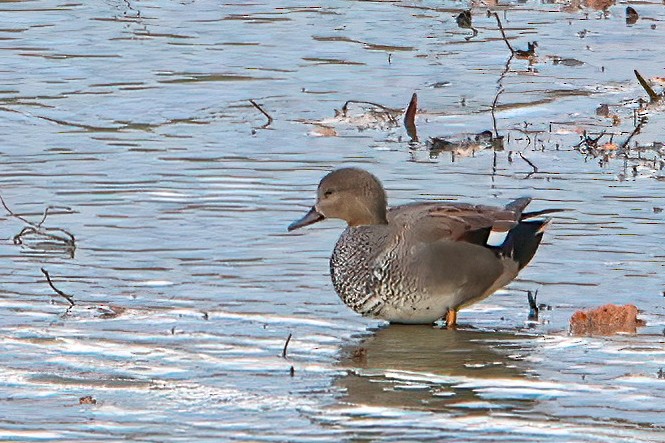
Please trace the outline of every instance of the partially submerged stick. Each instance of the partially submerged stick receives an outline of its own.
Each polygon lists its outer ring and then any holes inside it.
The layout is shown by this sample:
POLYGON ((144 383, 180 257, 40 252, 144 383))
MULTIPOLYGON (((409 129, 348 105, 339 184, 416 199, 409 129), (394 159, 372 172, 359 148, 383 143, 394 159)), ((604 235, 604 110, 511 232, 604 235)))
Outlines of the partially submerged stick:
POLYGON ((637 70, 634 70, 634 73, 637 79, 640 84, 645 90, 649 96, 651 103, 655 103, 660 101, 663 97, 655 92, 651 86, 648 83, 640 74, 637 70))
POLYGON ((488 17, 492 15, 496 18, 498 25, 500 31, 504 41, 511 52, 513 54, 515 54, 515 50, 513 48, 510 44, 507 38, 498 14, 496 12, 490 11, 488 10, 487 15, 488 13, 488 17))
MULTIPOLYGON (((499 97, 502 93, 503 93, 504 89, 501 85, 496 94, 491 107, 491 115, 492 119, 495 138, 499 138, 500 137, 498 132, 496 116, 496 109, 499 97)), ((502 81, 503 77, 499 80, 502 81)), ((512 54, 511 57, 512 59, 512 54)))
POLYGON ((35 223, 18 214, 14 213, 8 206, 0 194, 0 203, 11 216, 23 222, 28 225, 21 230, 18 234, 13 237, 13 241, 15 245, 23 244, 23 236, 30 234, 34 234, 43 236, 64 243, 70 251, 70 254, 73 258, 76 245, 76 240, 73 234, 61 228, 54 228, 44 227, 43 225, 51 210, 58 209, 72 211, 70 207, 54 206, 49 206, 44 210, 42 218, 39 223, 35 223))
POLYGON ((620 148, 620 152, 625 154, 625 150, 632 138, 641 131, 642 126, 647 122, 647 118, 646 117, 642 117, 639 122, 631 133, 628 137, 622 144, 620 148))
POLYGON ((281 354, 282 358, 286 359, 287 353, 287 349, 289 344, 292 337, 292 335, 290 332, 286 340, 281 354))
POLYGON ((267 123, 260 127, 262 128, 266 128, 273 122, 273 118, 257 103, 252 99, 249 99, 249 102, 258 110, 268 119, 267 123))
POLYGON ((75 305, 75 304, 74 300, 72 296, 67 294, 55 287, 52 281, 48 272, 43 268, 41 268, 41 272, 45 275, 48 283, 51 288, 59 295, 64 298, 69 302, 71 308, 75 305))
POLYGON ((415 123, 415 119, 417 111, 417 94, 413 93, 412 97, 405 113, 404 120, 404 125, 409 136, 412 142, 418 142, 417 129, 415 123))
POLYGON ((36 224, 36 227, 41 227, 50 213, 51 210, 64 210, 70 212, 72 212, 72 208, 63 206, 55 206, 51 205, 47 207, 44 210, 42 218, 39 223, 36 224))
POLYGON ((523 152, 518 152, 521 158, 533 168, 533 171, 528 174, 527 177, 528 178, 535 173, 539 172, 538 171, 538 167, 532 162, 521 153, 523 152))

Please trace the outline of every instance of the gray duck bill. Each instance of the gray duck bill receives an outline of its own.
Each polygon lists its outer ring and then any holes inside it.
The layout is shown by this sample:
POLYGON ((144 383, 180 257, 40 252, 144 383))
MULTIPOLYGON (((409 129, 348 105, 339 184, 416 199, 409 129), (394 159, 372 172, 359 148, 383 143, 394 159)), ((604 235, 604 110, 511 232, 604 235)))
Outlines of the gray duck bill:
POLYGON ((295 221, 288 226, 288 231, 290 231, 310 225, 325 219, 325 216, 321 214, 317 211, 315 207, 312 207, 307 214, 300 219, 295 221))

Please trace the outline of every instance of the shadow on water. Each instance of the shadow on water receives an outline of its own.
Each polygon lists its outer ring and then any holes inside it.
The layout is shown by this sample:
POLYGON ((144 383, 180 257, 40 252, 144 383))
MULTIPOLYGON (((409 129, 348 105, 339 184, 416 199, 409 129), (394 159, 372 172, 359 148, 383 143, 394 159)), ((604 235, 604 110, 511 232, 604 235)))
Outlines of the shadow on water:
POLYGON ((644 377, 620 376, 605 368, 617 366, 617 349, 630 349, 632 338, 619 342, 554 335, 523 335, 519 333, 484 330, 445 330, 423 327, 394 325, 380 330, 357 345, 343 348, 340 364, 347 372, 333 383, 340 392, 337 403, 314 418, 325 427, 343 427, 358 437, 374 439, 398 439, 405 435, 418 435, 421 439, 464 438, 458 441, 536 441, 540 442, 607 441, 661 441, 664 431, 658 422, 660 395, 655 389, 648 397, 638 394, 640 384, 652 379, 644 377), (544 360, 553 366, 558 378, 542 368, 544 360), (612 383, 602 381, 614 376, 612 383))
POLYGON ((501 404, 484 401, 470 386, 470 381, 478 379, 497 380, 509 380, 511 384, 517 384, 527 376, 527 371, 518 354, 510 351, 519 348, 522 354, 528 348, 533 337, 516 335, 512 333, 465 330, 450 330, 427 327, 393 325, 380 330, 357 346, 344 348, 341 364, 349 370, 348 375, 338 380, 336 385, 344 390, 345 394, 341 401, 374 406, 439 411, 486 409, 497 408, 506 409, 523 408, 534 399, 529 398, 516 399, 509 404, 501 404))

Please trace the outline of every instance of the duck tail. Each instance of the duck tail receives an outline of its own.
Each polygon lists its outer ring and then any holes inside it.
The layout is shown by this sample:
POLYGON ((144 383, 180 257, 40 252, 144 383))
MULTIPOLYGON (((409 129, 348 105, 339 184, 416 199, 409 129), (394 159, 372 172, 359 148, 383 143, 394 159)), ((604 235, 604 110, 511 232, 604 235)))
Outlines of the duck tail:
POLYGON ((535 254, 542 239, 544 232, 551 223, 551 219, 547 219, 534 221, 521 221, 513 228, 508 233, 503 244, 499 247, 502 255, 513 258, 518 264, 520 270, 528 264, 535 254))
POLYGON ((505 206, 505 210, 506 209, 515 213, 517 217, 520 221, 541 216, 547 214, 567 211, 569 209, 559 208, 547 209, 535 211, 525 212, 524 211, 529 204, 533 200, 529 197, 522 197, 512 201, 505 206))
POLYGON ((505 209, 512 211, 519 215, 521 215, 526 207, 530 203, 532 199, 529 197, 522 197, 508 203, 505 207, 505 209))

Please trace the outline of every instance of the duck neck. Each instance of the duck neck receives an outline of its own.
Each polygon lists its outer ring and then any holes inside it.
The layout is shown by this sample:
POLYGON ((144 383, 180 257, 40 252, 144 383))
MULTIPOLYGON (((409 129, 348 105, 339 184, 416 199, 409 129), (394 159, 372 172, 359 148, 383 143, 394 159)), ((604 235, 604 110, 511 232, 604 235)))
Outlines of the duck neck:
POLYGON ((369 211, 365 212, 360 216, 354 218, 348 221, 348 225, 352 227, 371 225, 387 225, 388 223, 386 215, 386 209, 384 208, 379 211, 369 211))

